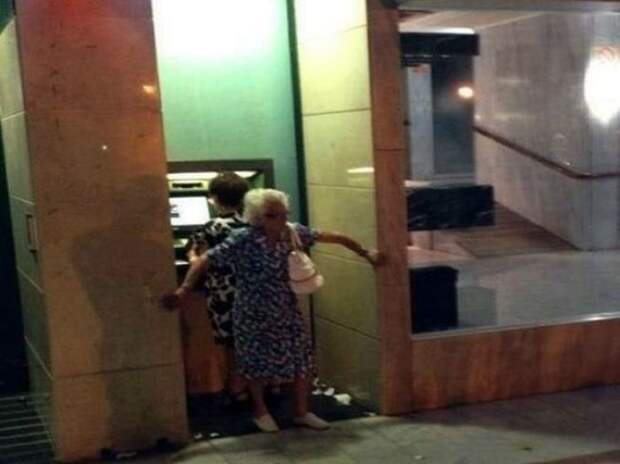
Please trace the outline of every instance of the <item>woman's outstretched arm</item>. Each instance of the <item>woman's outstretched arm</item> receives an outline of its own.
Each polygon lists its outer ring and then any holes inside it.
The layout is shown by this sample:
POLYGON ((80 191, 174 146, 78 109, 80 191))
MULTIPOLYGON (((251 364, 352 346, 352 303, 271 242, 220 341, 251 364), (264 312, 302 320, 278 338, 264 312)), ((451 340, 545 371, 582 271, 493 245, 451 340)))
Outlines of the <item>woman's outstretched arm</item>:
POLYGON ((373 266, 381 265, 385 260, 384 255, 374 248, 367 249, 354 239, 346 235, 340 233, 321 231, 316 240, 317 242, 326 243, 333 243, 341 245, 347 248, 361 257, 365 258, 373 266))
POLYGON ((171 310, 177 308, 184 297, 195 288, 198 282, 202 279, 204 279, 204 275, 208 266, 208 259, 206 253, 201 254, 203 255, 193 257, 190 262, 190 267, 188 270, 182 283, 174 292, 165 294, 160 298, 161 305, 165 308, 171 310))

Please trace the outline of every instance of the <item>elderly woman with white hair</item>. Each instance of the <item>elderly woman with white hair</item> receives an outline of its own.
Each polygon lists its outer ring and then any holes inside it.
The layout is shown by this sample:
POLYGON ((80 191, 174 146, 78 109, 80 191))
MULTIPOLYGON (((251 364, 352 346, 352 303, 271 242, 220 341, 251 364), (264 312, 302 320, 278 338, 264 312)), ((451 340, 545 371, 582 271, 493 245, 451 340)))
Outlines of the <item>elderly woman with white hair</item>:
POLYGON ((299 224, 288 224, 289 204, 287 194, 271 189, 256 189, 248 192, 244 199, 244 216, 250 227, 235 231, 226 241, 208 250, 193 263, 183 283, 175 292, 164 298, 164 304, 174 307, 195 284, 211 263, 233 265, 237 283, 237 291, 232 311, 235 352, 239 371, 247 378, 254 409, 254 421, 261 431, 276 432, 279 428, 267 409, 263 395, 263 386, 270 382, 292 382, 295 402, 294 424, 318 430, 329 428, 329 424, 308 410, 308 396, 309 382, 315 371, 311 344, 295 293, 290 289, 288 273, 288 256, 292 249, 289 227, 295 228, 303 248, 309 248, 316 242, 340 244, 361 256, 374 266, 380 262, 382 256, 375 250, 367 250, 355 240, 342 234, 315 230, 299 224))

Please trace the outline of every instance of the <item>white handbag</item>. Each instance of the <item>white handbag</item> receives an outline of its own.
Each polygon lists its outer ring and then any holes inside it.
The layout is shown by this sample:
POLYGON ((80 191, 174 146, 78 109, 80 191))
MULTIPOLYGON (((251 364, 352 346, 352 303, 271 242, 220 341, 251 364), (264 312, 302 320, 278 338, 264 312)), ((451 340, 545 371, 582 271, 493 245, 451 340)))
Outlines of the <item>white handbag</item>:
POLYGON ((289 224, 289 231, 292 247, 292 249, 288 256, 289 282, 292 291, 297 294, 310 294, 322 287, 324 280, 323 276, 319 273, 315 265, 311 259, 303 250, 301 240, 294 227, 289 224))

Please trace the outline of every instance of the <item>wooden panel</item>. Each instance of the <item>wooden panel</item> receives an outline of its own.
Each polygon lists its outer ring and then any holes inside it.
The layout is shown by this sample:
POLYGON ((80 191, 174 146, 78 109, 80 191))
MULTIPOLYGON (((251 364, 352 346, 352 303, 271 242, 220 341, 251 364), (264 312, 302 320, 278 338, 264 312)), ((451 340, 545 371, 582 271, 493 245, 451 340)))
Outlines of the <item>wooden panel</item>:
POLYGON ((385 265, 377 269, 377 286, 381 348, 381 372, 380 409, 383 414, 400 414, 412 411, 410 378, 411 374, 410 362, 404 354, 408 352, 411 341, 409 331, 411 326, 409 306, 409 295, 408 272, 406 254, 407 234, 405 200, 403 188, 404 172, 400 167, 405 151, 383 151, 375 149, 375 160, 378 248, 388 257, 385 265))
POLYGON ((368 0, 367 7, 369 14, 369 58, 371 78, 372 118, 376 195, 377 232, 378 248, 387 255, 387 264, 378 269, 378 299, 380 311, 380 334, 381 342, 380 409, 383 414, 398 414, 410 411, 412 407, 409 380, 411 367, 406 355, 410 343, 409 332, 410 322, 408 296, 407 266, 405 253, 407 242, 404 189, 405 157, 404 131, 402 114, 400 52, 398 28, 398 11, 386 8, 380 0, 368 0))
POLYGON ((620 320, 608 320, 526 329, 508 330, 497 332, 412 341, 412 393, 414 410, 432 409, 451 405, 511 398, 541 393, 571 390, 588 386, 619 383, 620 343, 617 336, 620 326, 620 320))
POLYGON ((372 113, 374 145, 376 149, 404 149, 406 146, 403 99, 403 81, 400 60, 400 38, 398 28, 398 11, 394 9, 388 9, 378 0, 368 0, 369 22, 369 56, 372 113))
POLYGON ((223 346, 215 343, 205 301, 201 293, 195 293, 190 296, 181 314, 183 333, 183 355, 185 367, 186 389, 189 394, 202 394, 219 392, 225 388, 228 371, 227 359, 223 346))

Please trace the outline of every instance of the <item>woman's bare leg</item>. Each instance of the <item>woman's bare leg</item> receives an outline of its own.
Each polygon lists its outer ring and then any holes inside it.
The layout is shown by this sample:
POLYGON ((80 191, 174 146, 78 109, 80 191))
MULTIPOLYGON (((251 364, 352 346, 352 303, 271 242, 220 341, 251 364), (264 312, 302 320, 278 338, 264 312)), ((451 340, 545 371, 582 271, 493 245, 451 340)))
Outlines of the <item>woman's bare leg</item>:
POLYGON ((304 416, 308 411, 308 401, 309 385, 309 381, 307 377, 302 375, 297 375, 294 379, 293 389, 294 391, 294 417, 300 417, 304 416))
POLYGON ((226 352, 228 371, 228 390, 231 395, 236 398, 245 391, 248 385, 246 378, 241 374, 239 372, 236 365, 234 348, 230 347, 227 347, 226 352))
POLYGON ((254 413, 254 422, 259 429, 264 432, 279 432, 279 427, 270 414, 264 402, 264 383, 263 381, 248 379, 248 387, 253 401, 254 413))
POLYGON ((258 418, 266 414, 269 414, 269 412, 264 401, 264 382, 260 380, 251 379, 247 379, 247 383, 250 394, 253 404, 254 414, 256 418, 258 418))

